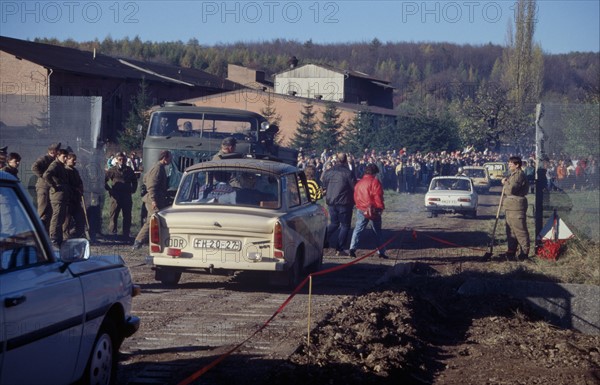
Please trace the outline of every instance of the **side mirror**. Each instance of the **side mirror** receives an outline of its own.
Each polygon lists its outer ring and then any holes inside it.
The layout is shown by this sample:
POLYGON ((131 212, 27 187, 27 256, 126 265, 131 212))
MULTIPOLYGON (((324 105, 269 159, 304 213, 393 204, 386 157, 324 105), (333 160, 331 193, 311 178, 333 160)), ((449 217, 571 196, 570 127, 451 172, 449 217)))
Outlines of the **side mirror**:
POLYGON ((65 262, 73 262, 81 260, 85 260, 89 258, 90 254, 90 249, 89 240, 82 238, 75 239, 70 239, 63 242, 60 248, 60 259, 65 262))

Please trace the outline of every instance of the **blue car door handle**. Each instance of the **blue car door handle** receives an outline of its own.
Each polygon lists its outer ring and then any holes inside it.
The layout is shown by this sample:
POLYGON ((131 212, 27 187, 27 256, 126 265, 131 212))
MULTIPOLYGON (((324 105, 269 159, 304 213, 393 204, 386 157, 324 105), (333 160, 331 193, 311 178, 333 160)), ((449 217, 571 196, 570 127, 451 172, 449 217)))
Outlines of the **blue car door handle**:
POLYGON ((13 297, 5 298, 4 303, 6 308, 7 307, 13 307, 18 305, 26 301, 26 297, 24 296, 20 296, 18 297, 13 297))

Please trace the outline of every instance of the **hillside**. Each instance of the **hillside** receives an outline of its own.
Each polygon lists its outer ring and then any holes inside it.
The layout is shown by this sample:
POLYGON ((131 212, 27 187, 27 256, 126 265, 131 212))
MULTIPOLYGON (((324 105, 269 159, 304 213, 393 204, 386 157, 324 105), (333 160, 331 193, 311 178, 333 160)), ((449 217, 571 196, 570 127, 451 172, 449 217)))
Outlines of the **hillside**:
MULTIPOLYGON (((145 42, 138 38, 115 40, 108 37, 103 40, 78 43, 72 40, 40 39, 35 41, 72 47, 90 51, 94 49, 108 55, 160 62, 185 67, 198 68, 225 78, 228 63, 264 70, 268 76, 288 68, 289 57, 296 56, 300 61, 300 65, 308 63, 324 63, 340 68, 361 71, 388 81, 396 88, 396 100, 406 100, 412 92, 433 93, 438 97, 449 99, 453 97, 447 85, 475 85, 493 78, 494 69, 502 55, 503 47, 490 44, 479 46, 438 43, 382 42, 376 39, 369 42, 326 44, 316 44, 311 41, 302 42, 280 39, 264 42, 203 46, 196 38, 186 42, 145 42)), ((546 102, 566 99, 573 101, 580 100, 587 94, 600 92, 600 54, 596 52, 574 52, 568 54, 544 55, 543 98, 546 102)))

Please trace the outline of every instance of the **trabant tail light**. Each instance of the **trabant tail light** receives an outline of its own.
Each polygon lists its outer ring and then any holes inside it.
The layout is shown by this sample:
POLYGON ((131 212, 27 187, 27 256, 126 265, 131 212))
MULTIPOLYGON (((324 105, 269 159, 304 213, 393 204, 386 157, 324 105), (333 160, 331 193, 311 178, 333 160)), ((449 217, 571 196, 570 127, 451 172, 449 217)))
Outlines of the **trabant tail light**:
POLYGON ((281 223, 278 220, 275 224, 274 229, 274 239, 273 237, 274 245, 274 251, 273 253, 274 257, 279 258, 284 258, 284 254, 283 249, 284 248, 283 241, 283 232, 281 223))
POLYGON ((178 248, 174 248, 170 247, 166 249, 166 254, 174 258, 180 257, 182 251, 178 248))
POLYGON ((150 247, 151 252, 161 252, 160 240, 159 221, 156 216, 152 216, 150 219, 149 231, 150 235, 149 239, 150 247))
POLYGON ((461 202, 471 202, 471 199, 467 197, 461 197, 463 198, 458 198, 458 201, 461 202))
POLYGON ((429 200, 427 201, 439 201, 442 199, 438 198, 431 197, 427 199, 429 200))

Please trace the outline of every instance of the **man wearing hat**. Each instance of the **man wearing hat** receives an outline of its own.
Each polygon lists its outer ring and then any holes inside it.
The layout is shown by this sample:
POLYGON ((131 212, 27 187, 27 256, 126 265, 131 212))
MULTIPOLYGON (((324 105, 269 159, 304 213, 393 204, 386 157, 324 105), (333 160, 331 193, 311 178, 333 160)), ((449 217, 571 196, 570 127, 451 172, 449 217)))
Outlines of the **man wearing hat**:
POLYGON ((58 151, 61 147, 61 143, 53 143, 48 148, 48 152, 39 158, 33 163, 32 168, 33 173, 38 177, 36 184, 37 204, 37 208, 38 214, 47 231, 49 231, 52 214, 52 208, 50 204, 50 199, 49 195, 50 185, 44 180, 43 175, 50 165, 55 159, 58 151))
POLYGON ((122 212, 123 219, 122 224, 122 236, 123 240, 129 241, 132 215, 132 194, 136 192, 137 188, 137 178, 132 168, 125 164, 127 157, 125 153, 117 153, 117 164, 109 169, 105 175, 105 189, 108 191, 111 198, 110 215, 110 222, 112 226, 111 230, 113 235, 117 234, 118 221, 119 213, 122 212))
POLYGON ((237 141, 234 137, 230 136, 231 137, 226 137, 222 142, 220 151, 214 155, 213 160, 218 160, 222 159, 228 154, 232 154, 236 152, 236 147, 237 141))
POLYGON ((143 196, 143 201, 147 210, 148 215, 147 219, 143 224, 133 244, 133 250, 138 250, 148 241, 149 235, 149 229, 150 219, 153 214, 168 206, 167 196, 168 194, 168 179, 166 170, 166 166, 170 164, 172 159, 172 155, 170 151, 165 150, 160 152, 159 159, 144 177, 144 183, 147 189, 147 194, 143 196))
POLYGON ((49 233, 53 246, 60 248, 63 241, 63 225, 66 220, 70 198, 69 176, 65 165, 67 160, 68 152, 66 149, 59 149, 57 153, 55 160, 51 163, 43 174, 43 178, 50 188, 49 195, 52 213, 50 224, 49 233))

